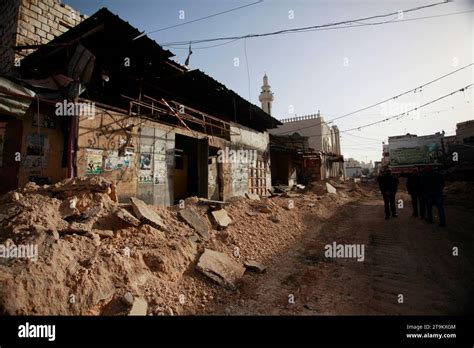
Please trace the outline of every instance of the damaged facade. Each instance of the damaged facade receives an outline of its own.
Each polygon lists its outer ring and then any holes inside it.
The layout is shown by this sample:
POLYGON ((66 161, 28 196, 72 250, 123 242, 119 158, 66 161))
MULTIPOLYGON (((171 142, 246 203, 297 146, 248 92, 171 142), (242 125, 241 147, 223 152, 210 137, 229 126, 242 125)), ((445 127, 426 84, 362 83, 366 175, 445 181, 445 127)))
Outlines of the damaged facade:
POLYGON ((225 200, 233 196, 253 193, 264 195, 271 186, 269 130, 281 123, 199 70, 190 71, 172 60, 173 54, 145 36, 133 41, 141 33, 106 9, 102 9, 45 45, 17 47, 17 52, 33 49, 12 72, 2 74, 9 77, 0 79, 0 134, 3 138, 0 169, 1 193, 23 186, 29 181, 40 183, 55 183, 64 178, 101 175, 115 182, 120 201, 125 201, 134 196, 154 205, 171 205, 189 196, 197 196, 215 200, 225 200))
MULTIPOLYGON (((270 130, 270 134, 281 141, 283 136, 288 138, 286 139, 306 138, 307 148, 301 154, 301 160, 303 164, 300 169, 306 171, 302 183, 306 183, 310 179, 313 181, 329 179, 344 179, 343 157, 341 151, 339 131, 337 126, 329 126, 319 114, 297 117, 281 120, 283 124, 277 128, 270 130)), ((286 144, 291 147, 292 139, 286 144)), ((293 181, 289 180, 288 185, 293 181)))

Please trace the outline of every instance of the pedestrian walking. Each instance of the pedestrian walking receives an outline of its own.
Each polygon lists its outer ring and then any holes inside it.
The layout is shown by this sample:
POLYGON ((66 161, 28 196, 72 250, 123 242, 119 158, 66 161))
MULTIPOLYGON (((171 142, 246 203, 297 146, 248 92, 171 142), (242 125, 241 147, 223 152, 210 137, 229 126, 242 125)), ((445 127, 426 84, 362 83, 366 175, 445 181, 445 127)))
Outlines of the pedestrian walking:
POLYGON ((398 183, 399 183, 398 179, 391 174, 391 170, 387 168, 383 172, 383 174, 378 177, 378 182, 379 186, 384 202, 385 218, 386 220, 390 218, 390 216, 397 217, 395 201, 395 197, 398 187, 398 183))
POLYGON ((446 226, 446 222, 443 198, 443 191, 445 184, 444 178, 442 174, 437 170, 433 170, 432 166, 427 166, 422 176, 422 182, 426 205, 427 212, 426 219, 429 224, 434 224, 433 213, 433 205, 437 207, 439 218, 439 226, 442 227, 446 226))

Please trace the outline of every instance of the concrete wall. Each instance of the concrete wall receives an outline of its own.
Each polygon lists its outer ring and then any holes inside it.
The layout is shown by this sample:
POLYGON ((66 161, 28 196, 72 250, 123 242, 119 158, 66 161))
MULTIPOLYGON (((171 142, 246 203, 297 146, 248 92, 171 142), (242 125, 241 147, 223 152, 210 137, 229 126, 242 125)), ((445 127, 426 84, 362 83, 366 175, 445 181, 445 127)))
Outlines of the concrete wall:
POLYGON ((67 173, 66 162, 63 162, 64 146, 65 137, 61 125, 61 120, 57 119, 54 113, 54 109, 50 104, 40 103, 39 116, 37 112, 37 103, 33 102, 30 108, 23 119, 22 126, 23 130, 21 138, 21 156, 18 186, 23 186, 34 177, 43 179, 45 183, 55 183, 65 178, 67 173), (39 118, 39 127, 38 124, 38 116, 39 118))
MULTIPOLYGON (((77 11, 68 5, 60 4, 58 0, 2 0, 0 3, 0 23, 5 26, 1 35, 1 43, 9 46, 37 44, 45 44, 78 24, 86 18, 77 11)), ((24 50, 15 52, 11 49, 2 50, 0 52, 0 75, 15 75, 15 58, 18 61, 25 56, 34 50, 24 50)))

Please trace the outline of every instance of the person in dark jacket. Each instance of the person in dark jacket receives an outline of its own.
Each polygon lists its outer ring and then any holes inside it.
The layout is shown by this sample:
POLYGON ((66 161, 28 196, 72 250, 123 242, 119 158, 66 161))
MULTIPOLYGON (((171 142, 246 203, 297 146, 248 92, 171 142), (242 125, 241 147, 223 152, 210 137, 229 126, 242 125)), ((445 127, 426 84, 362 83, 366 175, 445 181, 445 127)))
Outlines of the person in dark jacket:
POLYGON ((426 215, 427 222, 431 224, 434 223, 433 216, 433 206, 434 204, 437 208, 439 216, 439 226, 442 227, 446 226, 445 213, 443 203, 443 191, 445 184, 443 175, 438 171, 435 170, 429 165, 423 173, 422 178, 423 189, 425 198, 427 213, 427 217, 426 215))
POLYGON ((426 212, 424 194, 422 182, 420 173, 417 168, 416 171, 408 177, 406 184, 407 191, 410 195, 413 209, 413 216, 416 217, 420 216, 422 220, 425 219, 426 212))
POLYGON ((399 182, 397 178, 392 175, 390 169, 385 169, 382 175, 378 176, 378 181, 379 187, 383 197, 384 203, 385 215, 385 219, 390 219, 390 212, 392 217, 397 217, 396 210, 395 200, 395 196, 397 191, 399 182))

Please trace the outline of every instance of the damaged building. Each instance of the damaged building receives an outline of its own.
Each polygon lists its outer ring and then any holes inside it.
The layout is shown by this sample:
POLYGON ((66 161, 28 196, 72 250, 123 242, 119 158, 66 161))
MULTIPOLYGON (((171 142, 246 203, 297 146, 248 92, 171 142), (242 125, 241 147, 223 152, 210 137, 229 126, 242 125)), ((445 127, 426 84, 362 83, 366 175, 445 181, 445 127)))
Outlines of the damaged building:
POLYGON ((0 171, 1 193, 20 187, 31 181, 41 184, 55 183, 65 178, 100 175, 116 183, 119 200, 126 201, 135 195, 151 205, 171 205, 188 196, 197 196, 214 200, 225 200, 231 197, 248 193, 264 195, 271 186, 269 129, 278 126, 280 122, 201 71, 188 69, 172 60, 173 54, 146 36, 139 37, 141 32, 104 8, 43 45, 15 44, 16 53, 32 50, 14 69, 0 77, 0 114, 1 158, 0 171))
MULTIPOLYGON (((278 144, 283 142, 286 138, 288 147, 293 147, 294 141, 301 142, 304 138, 307 144, 306 147, 300 145, 301 163, 300 169, 302 176, 303 183, 310 181, 315 181, 329 179, 344 179, 343 157, 341 151, 339 131, 337 126, 329 126, 319 114, 296 117, 280 120, 283 124, 277 128, 270 130, 270 134, 276 142, 275 148, 282 148, 278 144)), ((296 177, 295 170, 293 170, 292 178, 288 182, 289 185, 296 177)))

